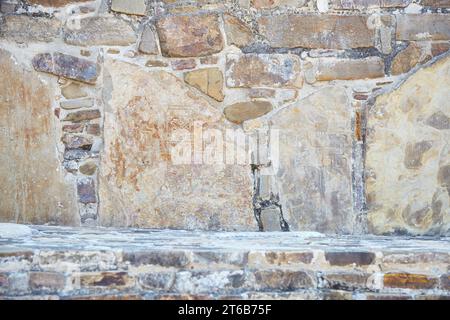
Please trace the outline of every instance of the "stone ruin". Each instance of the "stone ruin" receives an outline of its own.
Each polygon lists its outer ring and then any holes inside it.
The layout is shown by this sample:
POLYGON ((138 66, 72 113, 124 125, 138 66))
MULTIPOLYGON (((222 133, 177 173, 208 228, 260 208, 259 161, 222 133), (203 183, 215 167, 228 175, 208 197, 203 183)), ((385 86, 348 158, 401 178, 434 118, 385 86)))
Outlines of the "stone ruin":
POLYGON ((174 299, 202 298, 209 299, 450 299, 450 0, 0 0, 0 164, 0 293, 0 298, 9 299, 174 299))

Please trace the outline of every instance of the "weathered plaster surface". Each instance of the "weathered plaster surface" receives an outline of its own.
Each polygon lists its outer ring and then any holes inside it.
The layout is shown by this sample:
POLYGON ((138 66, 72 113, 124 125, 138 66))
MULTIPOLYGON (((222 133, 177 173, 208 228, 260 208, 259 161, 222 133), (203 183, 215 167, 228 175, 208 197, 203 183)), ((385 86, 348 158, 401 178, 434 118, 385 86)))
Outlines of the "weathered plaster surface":
POLYGON ((54 115, 52 111, 52 84, 41 80, 36 72, 27 70, 6 50, 0 50, 0 73, 2 77, 0 84, 0 164, 0 176, 2 177, 0 187, 0 216, 3 221, 24 223, 78 224, 79 220, 76 207, 76 196, 73 187, 65 181, 57 151, 58 140, 60 135, 56 128, 54 115))
POLYGON ((177 164, 172 161, 172 147, 180 140, 171 140, 176 130, 184 130, 188 133, 187 138, 192 140, 195 122, 203 124, 203 130, 233 128, 231 124, 226 123, 221 112, 208 103, 206 99, 202 97, 176 77, 164 71, 144 71, 137 67, 123 62, 108 60, 105 64, 105 75, 110 81, 110 99, 106 98, 106 107, 104 129, 105 146, 100 167, 101 224, 112 226, 131 226, 165 228, 248 230, 257 230, 251 205, 252 185, 249 165, 225 165, 221 159, 218 163, 205 164, 201 154, 199 159, 191 148, 195 160, 190 155, 188 164, 177 164), (201 162, 192 164, 191 159, 201 162))

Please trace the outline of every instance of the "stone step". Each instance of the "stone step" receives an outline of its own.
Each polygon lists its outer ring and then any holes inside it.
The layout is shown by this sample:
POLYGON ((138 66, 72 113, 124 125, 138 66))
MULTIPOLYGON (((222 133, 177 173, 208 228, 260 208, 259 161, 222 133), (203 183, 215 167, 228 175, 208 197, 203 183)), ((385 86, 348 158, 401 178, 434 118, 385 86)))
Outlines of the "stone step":
POLYGON ((449 238, 434 239, 430 238, 347 237, 343 236, 334 237, 313 233, 285 232, 261 233, 234 233, 156 230, 81 229, 60 227, 33 227, 31 232, 0 238, 0 297, 6 299, 22 298, 47 299, 235 299, 425 299, 450 298, 450 253, 449 238))

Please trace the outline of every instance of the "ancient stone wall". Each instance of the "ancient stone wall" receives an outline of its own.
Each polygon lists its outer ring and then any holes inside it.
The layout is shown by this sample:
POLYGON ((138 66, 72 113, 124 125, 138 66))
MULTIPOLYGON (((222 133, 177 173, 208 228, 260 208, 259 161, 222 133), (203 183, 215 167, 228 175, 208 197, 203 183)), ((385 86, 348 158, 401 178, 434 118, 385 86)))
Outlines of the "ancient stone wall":
POLYGON ((8 222, 241 231, 282 231, 309 230, 335 234, 450 234, 450 157, 449 153, 450 107, 450 1, 442 0, 98 0, 0 0, 0 140, 1 152, 0 219, 8 222))

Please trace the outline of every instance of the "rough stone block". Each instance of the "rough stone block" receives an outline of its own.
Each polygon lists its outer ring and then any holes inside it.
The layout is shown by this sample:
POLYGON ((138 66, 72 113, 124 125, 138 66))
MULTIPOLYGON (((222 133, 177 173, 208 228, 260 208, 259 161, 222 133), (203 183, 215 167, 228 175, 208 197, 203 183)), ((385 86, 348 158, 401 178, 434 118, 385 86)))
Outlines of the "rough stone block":
POLYGON ((60 105, 62 109, 70 110, 82 108, 89 108, 93 106, 94 102, 94 100, 90 98, 85 98, 87 99, 75 99, 62 101, 61 100, 60 105))
POLYGON ((276 90, 275 89, 259 88, 251 88, 248 94, 250 98, 274 98, 276 94, 276 90))
POLYGON ((174 70, 178 71, 182 70, 193 69, 195 68, 197 64, 195 60, 193 59, 182 59, 180 60, 175 60, 171 61, 171 66, 173 69, 174 70))
POLYGON ((4 273, 0 273, 0 292, 5 292, 9 287, 9 285, 8 274, 4 273))
POLYGON ((353 215, 351 186, 352 176, 351 162, 352 154, 352 140, 353 134, 350 115, 352 107, 345 89, 337 86, 323 88, 306 97, 274 113, 268 118, 269 129, 279 133, 278 156, 273 157, 274 180, 278 189, 272 191, 279 194, 284 218, 289 226, 290 230, 311 230, 327 233, 353 233, 355 219, 353 215))
POLYGON ((418 44, 414 42, 411 42, 406 49, 400 52, 396 55, 392 61, 391 68, 391 73, 394 75, 402 74, 407 72, 413 68, 418 64, 424 62, 428 58, 429 60, 432 56, 426 56, 422 47, 418 44))
POLYGON ((226 107, 224 110, 224 114, 227 120, 236 124, 240 124, 247 120, 254 119, 262 116, 270 112, 273 108, 271 103, 267 101, 261 100, 253 100, 255 101, 243 102, 239 102, 226 107))
POLYGON ((160 271, 152 273, 147 273, 141 276, 138 281, 141 286, 146 289, 161 290, 168 291, 172 289, 174 285, 175 281, 176 273, 174 272, 163 272, 160 271))
POLYGON ((144 27, 141 35, 141 39, 139 45, 139 51, 143 53, 155 55, 159 54, 158 43, 158 41, 154 30, 153 27, 147 24, 144 27))
POLYGON ((342 266, 355 264, 359 266, 369 265, 375 262, 375 254, 371 252, 325 252, 325 259, 333 266, 342 266))
POLYGON ((370 58, 358 59, 346 59, 324 58, 320 58, 317 64, 317 68, 316 79, 320 81, 345 80, 366 79, 384 77, 384 62, 381 58, 375 57, 368 57, 370 58))
POLYGON ((148 251, 144 252, 125 252, 123 258, 124 262, 129 261, 133 265, 137 266, 146 265, 157 265, 165 267, 183 267, 189 264, 190 260, 186 252, 182 251, 173 251, 169 252, 161 251, 148 251))
POLYGON ((367 283, 369 276, 369 274, 362 273, 358 273, 326 273, 321 275, 321 279, 324 281, 323 286, 327 288, 338 290, 347 290, 349 291, 361 289, 367 289, 367 283))
POLYGON ((261 86, 264 87, 302 87, 303 81, 300 72, 300 61, 298 57, 294 55, 285 54, 246 54, 242 55, 230 54, 227 56, 226 71, 226 83, 228 87, 248 87, 248 88, 261 86))
POLYGON ((437 264, 450 265, 450 254, 443 252, 433 252, 413 253, 402 252, 396 253, 384 254, 382 260, 383 264, 391 264, 408 265, 413 266, 419 264, 428 264, 436 266, 437 264))
POLYGON ((18 3, 13 0, 14 1, 9 1, 5 0, 0 3, 0 12, 6 14, 13 13, 17 10, 18 4, 18 3))
POLYGON ((99 124, 88 124, 86 127, 86 133, 91 134, 97 136, 99 136, 101 133, 101 128, 99 124))
POLYGON ((245 288, 247 284, 246 281, 246 274, 241 270, 232 271, 226 270, 221 271, 182 271, 177 273, 174 285, 174 290, 181 293, 197 294, 213 292, 216 288, 220 287, 222 291, 226 292, 227 291, 245 288))
POLYGON ((418 41, 423 40, 450 40, 450 14, 402 14, 396 16, 397 23, 396 34, 396 39, 399 40, 418 41))
POLYGON ((91 250, 65 250, 61 247, 56 250, 43 250, 36 254, 36 260, 40 269, 44 271, 61 272, 79 272, 100 271, 117 269, 117 258, 116 253, 112 250, 105 251, 91 250))
POLYGON ((88 161, 80 165, 79 170, 82 174, 87 175, 92 175, 96 172, 97 168, 97 164, 93 161, 88 161))
POLYGON ((93 141, 92 137, 85 136, 79 135, 66 134, 62 137, 62 141, 67 149, 83 149, 90 150, 92 146, 93 142, 93 141))
POLYGON ((273 290, 288 291, 292 291, 304 288, 310 288, 315 285, 314 281, 310 275, 303 271, 277 270, 263 270, 261 271, 255 271, 254 274, 257 287, 262 290, 273 290))
POLYGON ((74 160, 79 160, 85 158, 89 156, 89 151, 81 149, 69 149, 64 151, 64 159, 69 161, 74 160))
POLYGON ((251 6, 257 9, 261 9, 274 8, 282 6, 287 6, 300 7, 304 5, 306 1, 304 0, 251 0, 251 6))
POLYGON ((414 296, 414 300, 450 300, 450 295, 446 294, 419 294, 414 296))
POLYGON ((224 26, 228 45, 234 45, 240 48, 242 48, 249 45, 253 42, 254 38, 251 29, 243 22, 239 19, 229 14, 224 14, 224 26))
POLYGON ((223 86, 223 75, 219 68, 207 68, 193 71, 185 73, 184 79, 188 84, 193 86, 209 96, 213 98, 218 101, 224 101, 223 86))
POLYGON ((307 264, 311 263, 313 258, 313 252, 286 252, 268 251, 265 252, 251 252, 249 255, 249 265, 253 268, 259 268, 263 265, 267 264, 277 266, 283 266, 307 264))
POLYGON ((271 232, 278 231, 282 231, 280 220, 281 216, 279 210, 280 209, 262 209, 260 215, 260 221, 262 225, 264 231, 271 232))
POLYGON ((29 277, 29 284, 30 288, 34 291, 55 292, 64 289, 65 285, 65 277, 62 273, 46 272, 30 272, 29 277))
POLYGON ((450 99, 450 92, 446 89, 450 84, 448 75, 450 68, 450 59, 445 57, 426 68, 421 69, 412 75, 394 91, 378 96, 368 114, 367 130, 366 175, 367 200, 369 209, 368 224, 370 233, 383 234, 409 233, 414 234, 444 234, 449 231, 448 210, 450 201, 448 188, 450 161, 447 150, 447 142, 450 138, 448 133, 450 115, 447 106, 450 99))
POLYGON ((192 260, 193 264, 198 264, 210 267, 210 266, 215 264, 218 265, 229 265, 243 267, 247 264, 248 258, 248 252, 236 251, 229 252, 213 251, 198 251, 194 252, 192 260))
POLYGON ((206 56, 204 57, 200 57, 200 63, 206 65, 213 65, 218 63, 218 56, 206 56))
POLYGON ((79 283, 82 288, 110 288, 108 289, 133 287, 135 284, 135 279, 126 272, 101 272, 99 273, 82 273, 77 277, 72 280, 75 284, 79 283))
POLYGON ((111 6, 111 10, 117 12, 135 15, 145 15, 146 9, 146 7, 145 0, 112 0, 111 6))
POLYGON ((447 52, 450 50, 450 43, 446 42, 434 42, 432 43, 431 44, 431 53, 433 57, 438 56, 447 52))
POLYGON ((333 8, 343 10, 365 9, 372 8, 403 8, 409 5, 413 0, 332 0, 330 6, 333 8))
POLYGON ((397 54, 392 61, 391 68, 391 72, 393 75, 397 75, 408 72, 415 67, 420 64, 426 63, 434 57, 444 53, 450 49, 450 44, 446 43, 432 43, 425 41, 418 42, 410 42, 408 46, 397 54))
POLYGON ((384 287, 393 288, 416 289, 431 289, 437 287, 438 279, 425 275, 419 274, 397 273, 390 273, 384 275, 384 287))
POLYGON ((91 61, 62 53, 56 53, 52 54, 48 53, 43 53, 35 56, 32 61, 33 67, 38 71, 50 73, 55 75, 89 83, 95 83, 99 73, 99 66, 91 61))
POLYGON ((75 82, 70 82, 69 84, 62 87, 61 90, 61 94, 67 99, 74 99, 83 98, 87 96, 86 89, 84 86, 79 83, 75 82))
POLYGON ((135 42, 137 38, 135 33, 131 26, 128 23, 121 19, 113 17, 87 17, 79 20, 80 24, 79 26, 65 25, 63 35, 65 42, 72 45, 85 46, 99 46, 103 45, 120 46, 126 46, 135 42))
POLYGON ((340 290, 324 290, 322 295, 322 299, 325 300, 352 300, 353 298, 353 293, 348 291, 340 290))
POLYGON ((66 116, 63 120, 64 121, 80 122, 90 120, 97 119, 101 117, 100 111, 98 110, 81 110, 83 111, 79 111, 68 113, 66 116))
POLYGON ((450 289, 450 274, 445 274, 440 277, 440 288, 443 290, 449 291, 450 289))
POLYGON ((97 202, 95 185, 95 181, 91 178, 82 178, 77 181, 77 190, 79 202, 86 204, 89 203, 95 203, 97 202))
POLYGON ((34 5, 40 5, 46 7, 62 7, 73 3, 84 2, 80 0, 26 0, 27 3, 34 5))
POLYGON ((365 299, 368 300, 413 300, 413 296, 412 295, 404 294, 400 294, 378 293, 369 293, 365 294, 365 299))
POLYGON ((10 40, 22 43, 29 42, 50 42, 56 40, 60 35, 61 25, 60 21, 55 18, 35 17, 24 15, 5 15, 0 23, 0 38, 4 38, 10 40))
POLYGON ((450 6, 450 2, 447 0, 423 0, 421 3, 422 6, 438 8, 449 8, 450 6))
POLYGON ((289 15, 263 16, 258 19, 258 22, 261 34, 266 38, 272 47, 281 48, 293 48, 297 47, 312 48, 344 49, 373 47, 375 42, 375 28, 369 28, 368 20, 368 16, 360 15, 343 16, 333 15, 318 15, 308 14, 306 15, 289 15))
POLYGON ((159 37, 162 52, 164 56, 175 57, 192 57, 209 55, 221 51, 224 45, 222 35, 220 29, 217 15, 210 14, 208 15, 178 16, 170 16, 159 19, 156 24, 157 30, 159 37))

